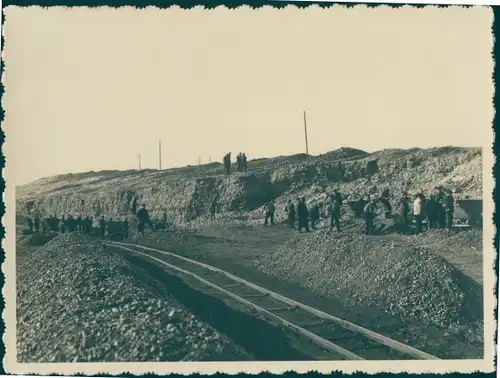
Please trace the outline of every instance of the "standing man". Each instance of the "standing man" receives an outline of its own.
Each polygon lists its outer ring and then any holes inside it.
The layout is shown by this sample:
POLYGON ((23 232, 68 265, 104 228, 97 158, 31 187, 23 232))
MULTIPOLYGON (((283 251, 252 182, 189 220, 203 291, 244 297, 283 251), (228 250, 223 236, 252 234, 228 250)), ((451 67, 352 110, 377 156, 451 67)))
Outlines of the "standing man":
POLYGON ((129 223, 127 217, 125 217, 125 218, 122 225, 123 239, 127 239, 129 236, 129 223))
POLYGON ((29 217, 27 217, 27 221, 30 233, 34 232, 33 231, 33 220, 29 217))
POLYGON ((406 234, 408 230, 408 220, 409 208, 408 201, 405 195, 400 199, 399 210, 399 216, 401 217, 400 232, 402 234, 406 234))
POLYGON ((267 226, 270 219, 270 225, 274 225, 274 220, 275 206, 274 201, 269 201, 265 206, 265 221, 264 225, 267 226))
POLYGON ((301 197, 303 198, 298 199, 297 209, 298 221, 299 232, 302 233, 302 228, 305 228, 306 232, 310 232, 308 222, 309 213, 305 202, 305 197, 301 197))
POLYGON ((243 153, 242 158, 242 167, 244 172, 247 172, 247 158, 245 153, 243 153))
POLYGON ((327 211, 330 218, 330 222, 329 231, 332 232, 335 225, 337 232, 340 232, 340 225, 341 203, 341 198, 339 201, 339 197, 334 194, 331 199, 331 203, 328 207, 327 211))
POLYGON ((210 209, 210 212, 211 218, 209 219, 214 220, 216 218, 217 206, 217 198, 214 198, 212 201, 210 209))
POLYGON ((104 239, 105 235, 106 225, 106 223, 104 215, 102 215, 99 221, 100 233, 101 238, 104 239))
POLYGON ((287 206, 286 206, 285 210, 287 214, 288 220, 288 224, 291 229, 294 229, 296 214, 295 207, 292 201, 293 200, 288 200, 287 206))
POLYGON ((142 204, 142 208, 138 211, 137 216, 139 220, 138 229, 138 231, 142 234, 140 235, 144 235, 144 229, 146 224, 148 224, 151 228, 152 230, 152 224, 149 218, 149 214, 145 204, 142 204))
POLYGON ((238 154, 236 159, 237 163, 237 171, 240 172, 242 171, 242 156, 241 152, 239 153, 238 154))
POLYGON ((413 204, 413 213, 415 220, 415 234, 417 235, 421 233, 422 231, 422 225, 423 207, 423 203, 422 196, 419 192, 415 197, 413 204))
POLYGON ((319 206, 316 204, 314 205, 313 205, 310 212, 311 224, 311 229, 315 230, 317 221, 319 220, 320 214, 319 206))
POLYGON ((373 222, 375 215, 376 209, 375 202, 373 198, 371 198, 367 204, 364 207, 363 211, 365 223, 365 231, 366 235, 368 235, 373 234, 373 222))
POLYGON ((453 195, 451 191, 447 190, 443 200, 444 204, 445 216, 445 220, 446 228, 450 231, 453 227, 454 204, 455 200, 453 195))

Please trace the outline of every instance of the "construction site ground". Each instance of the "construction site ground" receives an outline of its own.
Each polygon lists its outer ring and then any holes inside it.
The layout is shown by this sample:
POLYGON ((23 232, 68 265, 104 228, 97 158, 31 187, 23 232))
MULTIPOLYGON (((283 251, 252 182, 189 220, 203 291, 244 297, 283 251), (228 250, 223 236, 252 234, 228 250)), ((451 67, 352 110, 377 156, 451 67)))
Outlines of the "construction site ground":
MULTIPOLYGON (((133 242, 141 245, 163 249, 218 267, 245 279, 301 302, 352 322, 442 358, 482 358, 483 354, 482 334, 472 340, 459 331, 455 332, 449 329, 420 323, 414 319, 391 315, 381 309, 372 306, 368 308, 342 305, 342 301, 316 293, 302 285, 281 280, 263 273, 256 265, 261 260, 273 253, 298 233, 283 225, 246 227, 221 225, 215 222, 210 226, 198 231, 157 232, 148 231, 144 237, 135 237, 133 242)), ((478 283, 482 283, 482 253, 471 254, 469 250, 454 250, 443 242, 432 249, 466 275, 478 283)), ((396 239, 416 237, 412 235, 404 236, 391 233, 386 235, 374 235, 373 238, 396 239)), ((431 236, 418 236, 421 243, 435 243, 431 236)), ((348 232, 359 232, 360 221, 350 225, 348 232)), ((323 228, 313 232, 327 232, 323 228)))

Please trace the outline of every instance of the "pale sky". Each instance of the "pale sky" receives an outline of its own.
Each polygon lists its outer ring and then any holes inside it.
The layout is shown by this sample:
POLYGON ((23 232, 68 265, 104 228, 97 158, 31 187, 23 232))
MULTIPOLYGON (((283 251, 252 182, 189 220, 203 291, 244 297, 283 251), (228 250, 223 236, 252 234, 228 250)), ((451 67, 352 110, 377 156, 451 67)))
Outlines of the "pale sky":
POLYGON ((487 8, 354 8, 262 9, 170 10, 122 8, 27 8, 7 7, 5 11, 5 121, 7 165, 15 171, 15 184, 22 184, 45 176, 94 170, 137 168, 137 155, 141 154, 143 168, 158 168, 158 139, 163 143, 163 168, 197 163, 197 159, 219 161, 226 152, 246 152, 249 158, 305 153, 302 110, 307 110, 310 154, 319 154, 344 146, 371 151, 387 148, 427 147, 448 145, 481 146, 490 138, 493 113, 491 11, 487 8))

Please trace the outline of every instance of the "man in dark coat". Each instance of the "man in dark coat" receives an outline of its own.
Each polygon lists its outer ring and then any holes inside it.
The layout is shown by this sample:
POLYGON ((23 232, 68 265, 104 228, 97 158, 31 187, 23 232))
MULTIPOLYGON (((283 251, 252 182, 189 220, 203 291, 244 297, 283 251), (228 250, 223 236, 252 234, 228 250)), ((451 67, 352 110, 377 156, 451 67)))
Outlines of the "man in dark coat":
POLYGON ((298 200, 297 209, 298 222, 299 232, 302 232, 302 229, 305 228, 306 232, 310 232, 308 222, 309 214, 306 203, 305 202, 305 198, 303 197, 298 200))
POLYGON ((334 194, 332 197, 331 202, 327 208, 327 212, 330 218, 330 222, 329 231, 332 232, 335 225, 337 232, 340 232, 340 226, 341 204, 341 200, 339 200, 339 197, 334 194))
POLYGON ((272 226, 274 224, 274 220, 275 206, 274 201, 269 201, 265 206, 265 226, 267 226, 269 221, 272 226))
POLYGON ((447 191, 447 192, 444 196, 443 200, 445 213, 445 220, 446 228, 450 231, 453 227, 454 209, 454 203, 455 201, 453 195, 451 191, 447 191))
POLYGON ((100 233, 101 238, 103 238, 104 240, 105 235, 106 225, 106 221, 104 215, 102 215, 99 221, 100 233))
POLYGON ((319 206, 316 204, 311 207, 310 215, 311 223, 311 227, 314 231, 316 229, 316 225, 318 221, 320 216, 320 213, 319 206))
POLYGON ((142 234, 140 235, 144 235, 144 229, 146 224, 150 226, 152 230, 154 228, 153 227, 149 217, 149 214, 145 204, 143 204, 141 209, 138 211, 137 216, 139 220, 138 227, 138 231, 142 234))
POLYGON ((408 230, 408 222, 409 208, 408 199, 404 196, 400 199, 399 208, 399 214, 400 218, 399 231, 402 234, 406 234, 408 230))
POLYGON ((292 201, 293 200, 288 200, 287 206, 286 206, 285 210, 287 214, 288 222, 289 227, 293 229, 294 229, 295 225, 295 221, 296 215, 295 207, 292 201))

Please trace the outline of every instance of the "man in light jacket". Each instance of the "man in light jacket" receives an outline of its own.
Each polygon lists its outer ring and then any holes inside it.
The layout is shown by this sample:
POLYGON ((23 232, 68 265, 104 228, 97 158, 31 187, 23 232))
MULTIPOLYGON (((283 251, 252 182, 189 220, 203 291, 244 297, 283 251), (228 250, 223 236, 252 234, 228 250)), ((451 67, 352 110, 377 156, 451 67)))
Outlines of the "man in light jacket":
POLYGON ((423 205, 422 194, 417 194, 415 197, 413 204, 413 213, 415 221, 416 226, 415 230, 415 234, 419 235, 422 231, 422 227, 423 205))

